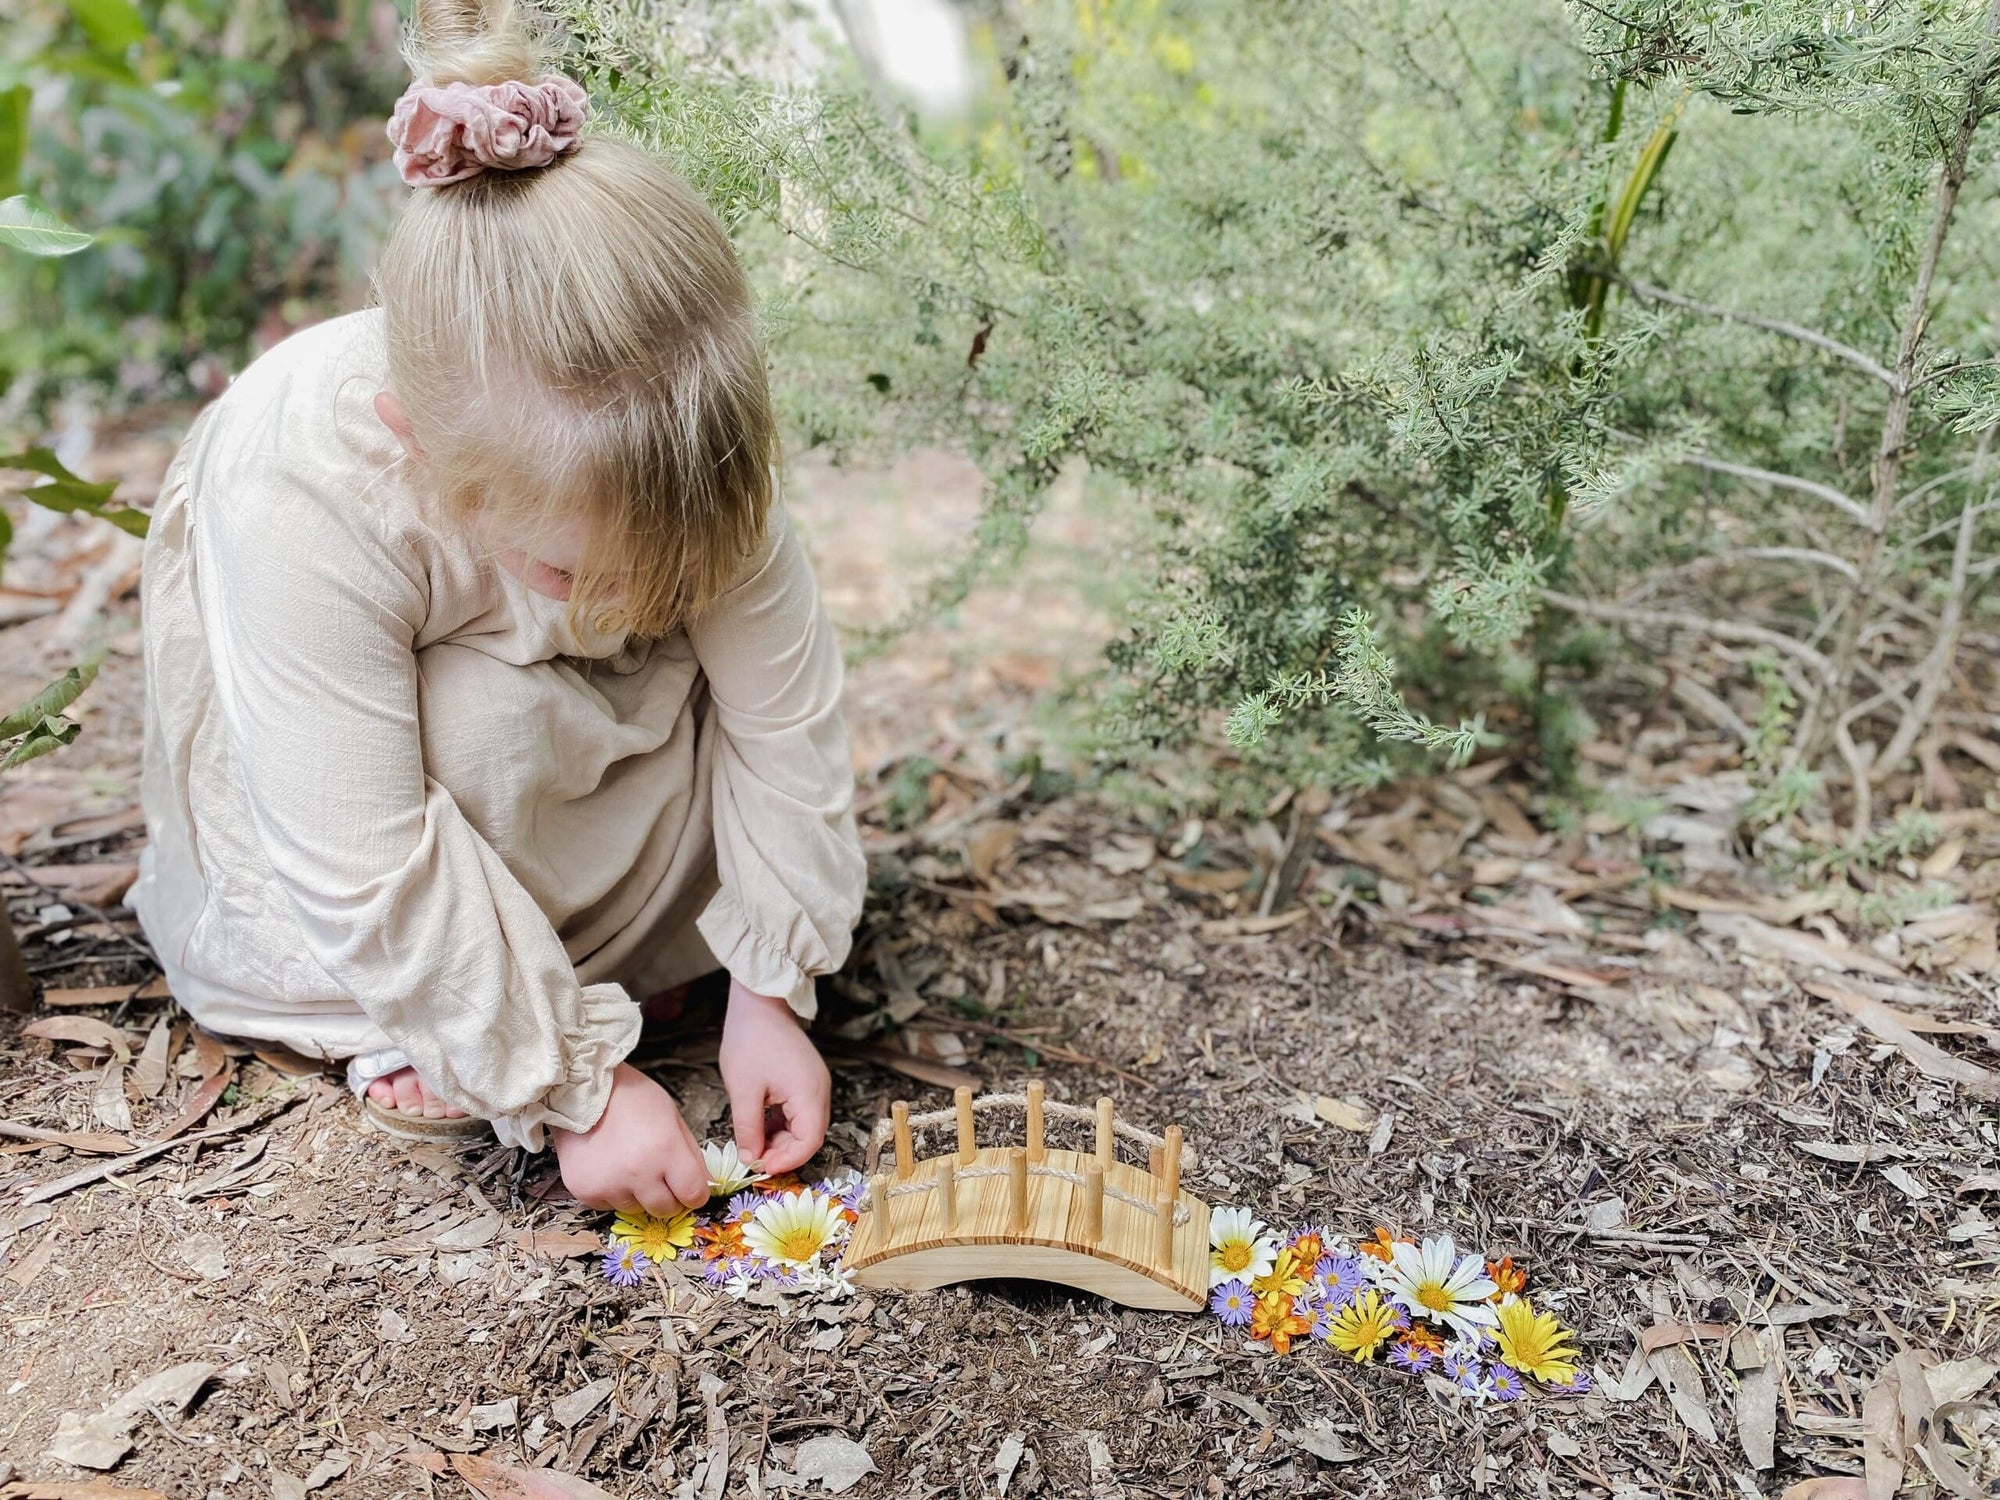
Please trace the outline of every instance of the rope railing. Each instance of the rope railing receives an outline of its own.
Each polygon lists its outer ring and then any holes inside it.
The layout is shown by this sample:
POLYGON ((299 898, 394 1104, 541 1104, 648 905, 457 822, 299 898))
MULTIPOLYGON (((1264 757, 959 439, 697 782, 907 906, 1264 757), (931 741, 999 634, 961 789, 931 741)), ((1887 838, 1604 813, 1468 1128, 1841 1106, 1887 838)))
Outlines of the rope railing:
POLYGON ((891 1119, 877 1124, 868 1149, 869 1197, 872 1201, 883 1148, 894 1141, 896 1161, 894 1175, 882 1193, 884 1200, 936 1192, 944 1193, 950 1219, 958 1182, 997 1177, 1012 1178, 1018 1198, 1030 1176, 1060 1180, 1084 1190, 1090 1202, 1109 1197, 1158 1220, 1161 1210, 1171 1201, 1171 1225, 1176 1228, 1190 1221, 1190 1210, 1178 1200, 1181 1172, 1194 1166, 1197 1154, 1183 1142, 1177 1125, 1162 1136, 1116 1119, 1111 1099, 1099 1099, 1094 1110, 1046 1099, 1039 1080, 1024 1093, 993 1094, 974 1099, 969 1088, 958 1088, 952 1108, 913 1115, 902 1101, 894 1105, 891 1119), (976 1115, 1016 1110, 1025 1114, 1027 1140, 1007 1166, 971 1165, 977 1154, 976 1115), (1052 1165, 1045 1160, 1044 1127, 1050 1118, 1095 1126, 1096 1156, 1081 1173, 1052 1165), (1148 1172, 1158 1183, 1158 1198, 1151 1202, 1106 1182, 1106 1170, 1116 1162, 1115 1143, 1120 1137, 1148 1150, 1148 1172), (935 1159, 939 1170, 927 1179, 914 1176, 916 1132, 955 1125, 958 1137, 957 1151, 935 1159))

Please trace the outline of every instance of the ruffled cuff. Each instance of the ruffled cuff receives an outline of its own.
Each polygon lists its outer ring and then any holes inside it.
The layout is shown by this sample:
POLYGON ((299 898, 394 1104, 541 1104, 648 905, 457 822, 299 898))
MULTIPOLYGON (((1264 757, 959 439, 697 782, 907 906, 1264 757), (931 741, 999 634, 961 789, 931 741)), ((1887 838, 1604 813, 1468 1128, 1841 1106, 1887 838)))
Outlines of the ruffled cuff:
POLYGON ((757 995, 783 999, 801 1020, 812 1020, 818 1008, 813 975, 796 959, 753 927, 748 912, 726 887, 717 891, 695 924, 712 953, 732 977, 757 995))
POLYGON ((607 1104, 615 1067, 636 1047, 642 1023, 640 1010, 620 984, 604 983, 582 987, 580 1015, 575 1030, 565 1036, 565 1078, 526 1109, 490 1121, 499 1143, 536 1152, 544 1148, 546 1127, 585 1131, 597 1124, 607 1104))

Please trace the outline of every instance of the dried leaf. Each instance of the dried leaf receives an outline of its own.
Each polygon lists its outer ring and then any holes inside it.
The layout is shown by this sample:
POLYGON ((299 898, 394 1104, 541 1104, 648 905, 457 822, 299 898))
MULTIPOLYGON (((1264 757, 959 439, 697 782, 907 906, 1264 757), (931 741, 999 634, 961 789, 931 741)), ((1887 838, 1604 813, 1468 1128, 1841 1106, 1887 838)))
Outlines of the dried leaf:
POLYGON ((1810 1478, 1788 1487, 1783 1493, 1781 1500, 1869 1500, 1869 1492, 1863 1479, 1845 1475, 1823 1475, 1810 1478))
POLYGON ((157 978, 136 989, 129 984, 78 988, 60 988, 43 991, 41 1004, 50 1009, 108 1007, 132 1001, 170 999, 170 992, 164 980, 157 978))
POLYGON ((1807 981, 1802 987, 1810 993, 1833 1002, 1880 1039, 1897 1047, 1916 1068, 1927 1077, 1958 1084, 1976 1097, 2000 1100, 2000 1074, 1947 1053, 1912 1033, 1884 1004, 1827 981, 1807 981))
POLYGON ((1704 1389, 1698 1366, 1684 1347, 1674 1345, 1646 1355, 1676 1414, 1687 1427, 1711 1445, 1718 1441, 1713 1420, 1705 1404, 1704 1389))
POLYGON ((727 1424, 719 1399, 726 1387, 724 1382, 712 1372, 704 1371, 698 1382, 698 1393, 705 1409, 705 1432, 707 1443, 703 1480, 700 1492, 701 1500, 723 1500, 728 1476, 729 1438, 727 1424))
POLYGON ((879 1471, 875 1462, 862 1445, 844 1436, 826 1433, 807 1440, 798 1447, 792 1471, 802 1480, 819 1480, 829 1494, 838 1494, 852 1488, 868 1475, 879 1471))
POLYGON ((566 1429, 575 1427, 595 1412, 610 1395, 616 1383, 614 1377, 603 1377, 555 1400, 550 1406, 550 1414, 558 1424, 566 1429))
POLYGON ((1701 928, 1734 939, 1742 953, 1810 969, 1831 969, 1842 972, 1859 972, 1892 979, 1903 977, 1899 969, 1865 950, 1838 946, 1818 936, 1769 925, 1745 913, 1701 912, 1697 920, 1701 928))
POLYGON ((1329 1463, 1349 1463, 1362 1459, 1365 1455, 1345 1442, 1331 1423, 1319 1418, 1304 1429, 1280 1431, 1279 1436, 1297 1448, 1329 1463))
POLYGON ((58 1015, 39 1018, 21 1027, 21 1035, 57 1041, 65 1041, 106 1048, 119 1063, 128 1062, 133 1054, 123 1031, 96 1017, 58 1015))
POLYGON ((1888 1362, 1862 1398, 1862 1449, 1868 1500, 1890 1500, 1900 1485, 1912 1442, 1920 1437, 1934 1407, 1922 1362, 1916 1353, 1907 1350, 1888 1362))
POLYGON ((125 1064, 115 1058, 100 1068, 92 1098, 93 1115, 98 1123, 108 1130, 120 1133, 128 1132, 132 1127, 130 1108, 125 1093, 125 1064))
POLYGON ((212 1363, 192 1362, 168 1368, 139 1382, 102 1411, 88 1416, 69 1410, 61 1414, 46 1456, 87 1468, 108 1469, 119 1463, 132 1448, 131 1429, 148 1409, 156 1406, 175 1414, 183 1410, 220 1367, 212 1363))
POLYGON ((1723 1325, 1712 1323, 1702 1323, 1691 1325, 1675 1322, 1663 1322, 1645 1330, 1640 1337, 1641 1346, 1649 1353, 1693 1340, 1711 1339, 1716 1340, 1728 1339, 1731 1335, 1731 1329, 1723 1325))
POLYGON ((1774 1466, 1777 1399, 1779 1387, 1779 1367, 1771 1357, 1771 1345, 1783 1336, 1775 1334, 1768 1343, 1764 1337, 1745 1329, 1736 1340, 1742 1357, 1735 1359, 1739 1372, 1734 1411, 1739 1442, 1752 1468, 1766 1471, 1774 1466))
POLYGON ((463 1252, 482 1248, 496 1240, 505 1224, 504 1219, 498 1212, 478 1216, 466 1223, 437 1234, 430 1243, 441 1250, 463 1252))
POLYGON ((170 1500, 164 1492, 147 1487, 125 1485, 106 1480, 86 1480, 81 1482, 21 1481, 11 1484, 0 1485, 0 1500, 170 1500))
POLYGON ((999 821, 982 824, 969 831, 966 842, 965 858, 968 871, 982 885, 992 888, 998 887, 1000 868, 1011 853, 1019 837, 1018 825, 1011 822, 999 821))
POLYGON ((181 1111, 153 1136, 152 1144, 158 1144, 172 1139, 205 1119, 232 1081, 235 1068, 225 1063, 222 1070, 207 1078, 195 1089, 181 1111))
POLYGON ((616 1500, 609 1492, 584 1479, 547 1468, 527 1469, 503 1465, 476 1455, 453 1452, 449 1457, 451 1468, 475 1491, 486 1500, 616 1500))
POLYGON ((1004 1500, 1016 1470, 1026 1450, 1025 1432, 1015 1430, 1004 1437, 995 1455, 995 1470, 998 1495, 1004 1500))
POLYGON ((529 1254, 559 1259, 578 1258, 592 1255, 604 1250, 604 1236, 600 1233, 584 1230, 541 1229, 531 1232, 521 1231, 516 1233, 513 1243, 529 1254))
POLYGON ((156 1099, 164 1089, 167 1080, 169 1059, 168 1048, 171 1036, 171 1020, 164 1015, 156 1021, 132 1070, 132 1084, 142 1098, 156 1099))
POLYGON ((16 1264, 7 1271, 2 1279, 24 1289, 34 1282, 51 1261, 58 1239, 57 1231, 50 1230, 16 1264))
POLYGON ((1364 1105, 1326 1095, 1318 1095, 1313 1102, 1312 1109, 1319 1118, 1342 1129, 1357 1133, 1364 1133, 1372 1130, 1376 1122, 1376 1116, 1373 1110, 1364 1105))

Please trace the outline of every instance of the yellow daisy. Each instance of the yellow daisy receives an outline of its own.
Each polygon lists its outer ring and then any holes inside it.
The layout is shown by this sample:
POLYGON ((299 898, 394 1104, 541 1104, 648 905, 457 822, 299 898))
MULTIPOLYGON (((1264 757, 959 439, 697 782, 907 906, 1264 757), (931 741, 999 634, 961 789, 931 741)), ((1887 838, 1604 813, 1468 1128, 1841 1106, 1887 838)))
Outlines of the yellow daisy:
POLYGON ((1302 1266, 1294 1250, 1287 1249, 1279 1252, 1269 1273, 1253 1282, 1253 1292, 1261 1297, 1276 1293, 1283 1293, 1295 1298, 1306 1291, 1308 1283, 1307 1277, 1313 1263, 1308 1261, 1302 1266))
POLYGON ((1537 1314, 1527 1298, 1511 1297, 1498 1305, 1495 1338, 1500 1361, 1524 1374, 1549 1384, 1567 1385, 1575 1379, 1580 1352, 1568 1343, 1575 1336, 1550 1313, 1537 1314))
POLYGON ((1381 1297, 1379 1293, 1372 1289, 1346 1307, 1333 1319, 1326 1335, 1327 1341, 1337 1348, 1351 1355, 1357 1363, 1367 1361, 1397 1333, 1394 1310, 1381 1297))
POLYGON ((615 1243, 634 1245, 654 1264, 665 1264, 676 1259, 679 1251, 692 1244, 695 1234, 694 1212, 686 1210, 670 1218, 660 1218, 640 1210, 618 1213, 611 1231, 611 1238, 615 1243))

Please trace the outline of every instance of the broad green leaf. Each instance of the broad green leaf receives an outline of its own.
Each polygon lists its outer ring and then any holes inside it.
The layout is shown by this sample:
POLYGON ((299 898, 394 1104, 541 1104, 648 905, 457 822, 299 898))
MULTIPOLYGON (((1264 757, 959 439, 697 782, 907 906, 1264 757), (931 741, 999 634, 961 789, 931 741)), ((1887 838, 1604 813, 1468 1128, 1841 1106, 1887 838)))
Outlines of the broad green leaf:
POLYGON ((0 770, 12 768, 73 742, 82 727, 69 720, 49 719, 38 725, 8 751, 4 758, 0 758, 0 770))
POLYGON ((52 502, 65 502, 68 508, 101 506, 109 501, 116 487, 114 482, 94 483, 84 480, 66 468, 51 448, 39 447, 10 454, 0 455, 0 470, 20 470, 42 474, 53 482, 23 493, 40 497, 37 502, 58 509, 52 502))
POLYGON ((18 83, 0 92, 0 200, 8 199, 22 193, 21 172, 26 150, 30 90, 25 83, 18 83))
POLYGON ((87 248, 93 241, 92 234, 67 225, 27 195, 17 193, 0 200, 0 244, 37 256, 54 257, 70 255, 87 248))
POLYGON ((130 0, 67 0, 68 8, 89 37, 94 48, 119 56, 144 39, 146 32, 144 19, 130 0))
POLYGON ((32 700, 0 720, 0 740, 35 732, 36 727, 55 720, 80 697, 98 673, 102 658, 93 658, 71 668, 48 686, 32 700))
POLYGON ((137 509, 109 504, 116 482, 94 483, 81 479, 66 468, 49 448, 36 448, 9 455, 0 455, 0 470, 17 469, 44 474, 50 482, 18 491, 24 498, 60 513, 82 511, 113 523, 126 533, 142 538, 148 533, 149 517, 137 509))

